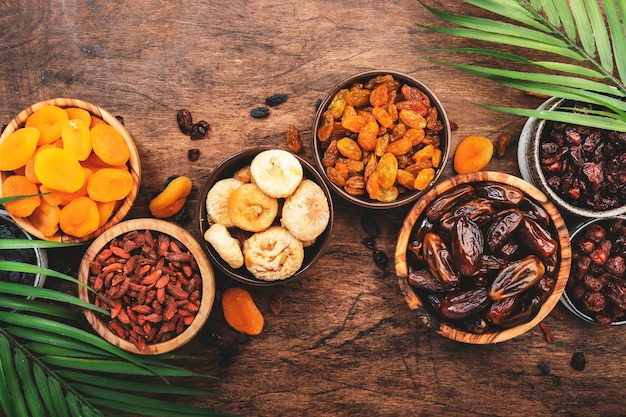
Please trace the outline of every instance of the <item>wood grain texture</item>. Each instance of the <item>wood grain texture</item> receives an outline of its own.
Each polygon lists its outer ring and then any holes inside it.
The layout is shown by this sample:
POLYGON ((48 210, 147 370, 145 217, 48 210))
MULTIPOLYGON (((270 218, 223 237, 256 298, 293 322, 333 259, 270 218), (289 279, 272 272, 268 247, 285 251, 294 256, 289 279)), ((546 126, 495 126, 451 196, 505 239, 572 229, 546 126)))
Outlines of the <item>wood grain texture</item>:
MULTIPOLYGON (((444 55, 424 48, 447 46, 469 47, 476 44, 434 33, 415 25, 439 22, 416 1, 324 0, 141 1, 133 2, 94 0, 85 1, 10 0, 0 3, 0 124, 6 124, 23 109, 46 98, 73 97, 89 101, 123 118, 136 143, 141 160, 142 184, 129 217, 149 217, 148 203, 171 175, 187 175, 195 185, 186 207, 193 212, 201 186, 219 162, 238 151, 257 146, 285 147, 285 130, 291 123, 299 129, 305 145, 302 156, 312 163, 311 132, 316 103, 339 81, 363 70, 388 68, 404 72, 424 81, 438 96, 458 129, 452 133, 452 152, 463 137, 477 134, 495 140, 502 133, 510 133, 514 139, 502 158, 494 157, 486 169, 518 175, 516 144, 525 118, 493 112, 472 103, 537 107, 543 100, 439 65, 430 59, 494 64, 492 58, 444 55), (174 113, 181 108, 189 109, 196 120, 204 119, 212 125, 207 139, 192 141, 178 130, 174 113), (249 111, 273 93, 288 93, 288 101, 274 108, 267 119, 251 119, 249 111), (186 152, 193 147, 202 151, 198 162, 189 162, 186 152)), ((325 256, 301 278, 281 286, 266 288, 248 287, 266 319, 264 332, 242 344, 224 322, 217 302, 200 334, 178 352, 201 358, 181 362, 197 371, 215 375, 220 379, 189 378, 184 383, 226 394, 217 398, 177 398, 173 400, 247 416, 557 416, 625 416, 626 400, 623 394, 626 328, 599 329, 566 312, 543 320, 555 335, 555 343, 547 343, 538 326, 518 338, 494 345, 474 346, 448 340, 422 324, 407 306, 393 273, 385 274, 373 264, 372 252, 361 243, 366 236, 359 222, 362 216, 372 217, 382 228, 376 246, 390 257, 391 270, 397 236, 409 208, 369 212, 336 200, 333 232, 325 256), (568 365, 575 351, 584 352, 588 366, 577 372, 568 365), (273 315, 268 304, 277 295, 284 297, 281 313, 273 315), (547 363, 551 373, 543 376, 538 364, 547 363)), ((427 0, 431 4, 455 12, 474 9, 458 0, 427 0)), ((216 273, 218 293, 234 281, 216 273)), ((75 287, 49 280, 46 284, 76 292, 75 287)), ((193 220, 184 226, 200 239, 193 220)), ((449 163, 443 178, 454 175, 449 163)))

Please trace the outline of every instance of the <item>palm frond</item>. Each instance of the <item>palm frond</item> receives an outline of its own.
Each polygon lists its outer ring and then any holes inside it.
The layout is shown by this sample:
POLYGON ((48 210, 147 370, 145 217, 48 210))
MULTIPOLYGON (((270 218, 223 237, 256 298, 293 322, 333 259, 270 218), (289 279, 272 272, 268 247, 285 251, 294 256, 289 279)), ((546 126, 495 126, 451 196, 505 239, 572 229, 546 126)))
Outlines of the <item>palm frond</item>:
MULTIPOLYGON (((424 1, 420 1, 425 8, 449 24, 445 26, 421 26, 443 34, 477 40, 495 45, 495 49, 483 48, 438 48, 439 51, 484 55, 525 65, 513 71, 496 68, 447 62, 438 63, 478 76, 489 79, 510 87, 525 91, 579 101, 605 108, 576 118, 587 126, 602 128, 609 126, 626 133, 626 103, 623 99, 626 95, 626 33, 623 19, 626 14, 626 0, 603 0, 604 13, 597 0, 465 0, 465 2, 494 14, 494 18, 454 14, 426 5, 424 1), (554 60, 535 61, 524 55, 534 50, 554 55, 554 60), (499 51, 496 45, 509 45, 521 50, 520 54, 499 51)), ((531 114, 527 112, 495 105, 485 107, 514 114, 531 114)), ((545 118, 550 112, 541 111, 533 113, 533 117, 545 118)), ((570 118, 560 113, 556 118, 570 118)))

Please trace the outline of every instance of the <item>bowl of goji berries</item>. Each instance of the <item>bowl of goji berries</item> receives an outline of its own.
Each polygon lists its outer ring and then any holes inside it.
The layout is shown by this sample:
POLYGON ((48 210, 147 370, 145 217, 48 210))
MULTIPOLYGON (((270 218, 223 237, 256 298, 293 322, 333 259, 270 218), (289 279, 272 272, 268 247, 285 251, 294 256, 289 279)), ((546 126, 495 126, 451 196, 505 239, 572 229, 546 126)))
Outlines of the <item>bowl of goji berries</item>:
POLYGON ((376 70, 353 75, 336 85, 323 100, 317 110, 313 127, 312 144, 316 165, 331 190, 346 201, 365 208, 380 209, 397 207, 415 202, 428 189, 439 180, 446 165, 450 151, 451 128, 446 112, 441 102, 431 89, 414 77, 395 71, 380 71, 376 70))
POLYGON ((135 201, 140 184, 141 170, 139 155, 132 137, 124 126, 122 119, 91 103, 71 98, 57 98, 38 102, 23 110, 6 126, 0 137, 0 197, 31 196, 10 203, 5 207, 15 222, 31 235, 43 240, 56 241, 85 242, 93 239, 125 217, 135 201))
POLYGON ((78 288, 79 297, 95 306, 99 310, 85 309, 84 314, 95 331, 107 341, 129 352, 148 355, 165 353, 181 347, 192 339, 204 325, 210 313, 215 298, 215 281, 212 267, 203 249, 191 234, 176 224, 164 220, 148 218, 139 218, 121 222, 106 231, 92 242, 82 258, 78 274, 81 284, 78 288))
POLYGON ((407 215, 399 233, 395 254, 395 267, 400 289, 410 309, 430 328, 442 335, 456 341, 473 344, 499 343, 521 335, 540 323, 558 303, 568 281, 571 263, 571 253, 568 229, 557 209, 540 190, 521 179, 506 173, 487 171, 479 171, 448 178, 437 184, 418 200, 407 215))

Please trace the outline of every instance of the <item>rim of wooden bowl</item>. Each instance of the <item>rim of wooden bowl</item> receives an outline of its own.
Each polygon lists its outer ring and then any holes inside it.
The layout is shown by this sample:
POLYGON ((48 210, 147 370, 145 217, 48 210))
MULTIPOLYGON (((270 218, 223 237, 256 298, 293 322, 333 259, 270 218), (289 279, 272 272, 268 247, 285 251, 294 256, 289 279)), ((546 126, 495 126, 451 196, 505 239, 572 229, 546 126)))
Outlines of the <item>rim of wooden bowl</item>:
POLYGON ((533 185, 515 176, 505 173, 490 171, 482 171, 473 173, 464 174, 449 178, 437 184, 418 200, 407 215, 400 230, 395 251, 395 266, 396 274, 401 291, 410 309, 414 311, 423 324, 440 334, 455 341, 471 344, 490 344, 502 342, 521 335, 540 323, 552 310, 559 301, 565 289, 569 276, 571 264, 571 251, 569 233, 567 227, 556 206, 547 199, 546 195, 533 185), (545 300, 536 316, 530 321, 514 327, 495 332, 490 332, 483 334, 475 334, 449 325, 432 314, 426 309, 421 299, 410 286, 407 281, 408 269, 406 254, 412 229, 422 213, 431 202, 438 196, 460 184, 477 182, 488 181, 501 183, 514 186, 543 207, 550 215, 558 236, 560 261, 555 286, 549 297, 545 300))
MULTIPOLYGON (((133 179, 134 185, 127 197, 120 203, 108 221, 94 232, 84 237, 80 238, 65 234, 60 231, 51 236, 45 236, 38 231, 27 218, 11 217, 19 226, 33 236, 43 240, 62 242, 85 242, 93 239, 109 228, 120 222, 129 212, 137 196, 141 180, 141 168, 138 150, 132 137, 123 124, 114 116, 106 110, 89 102, 73 98, 56 98, 38 102, 23 110, 10 122, 0 136, 0 143, 4 141, 11 133, 23 126, 27 118, 37 110, 48 105, 54 105, 62 108, 77 107, 87 110, 91 114, 101 119, 116 129, 123 137, 130 151, 130 158, 128 162, 129 171, 133 179)), ((6 171, 0 171, 0 184, 9 176, 6 171)), ((0 186, 0 197, 2 194, 0 186)))
POLYGON ((313 132, 311 138, 311 143, 314 154, 315 164, 322 178, 332 192, 347 202, 369 209, 386 209, 395 208, 411 204, 421 197, 441 179, 449 159, 451 144, 451 128, 447 113, 441 101, 431 88, 418 79, 405 73, 393 70, 369 70, 351 76, 336 84, 325 97, 317 109, 313 125, 313 132), (418 88, 427 95, 437 110, 443 125, 441 144, 442 154, 440 165, 436 170, 434 179, 431 181, 431 185, 423 191, 411 190, 399 195, 395 201, 387 203, 373 200, 368 197, 356 196, 351 195, 328 179, 325 168, 322 164, 323 153, 317 137, 317 130, 322 118, 322 115, 338 91, 351 85, 356 82, 369 81, 372 77, 389 74, 397 80, 418 88))
MULTIPOLYGON (((90 324, 99 335, 112 344, 126 351, 144 355, 152 355, 165 353, 181 347, 191 340, 202 328, 209 316, 215 299, 215 282, 213 269, 204 251, 197 241, 188 231, 177 225, 164 220, 148 218, 139 218, 120 222, 104 232, 92 242, 82 258, 79 268, 78 277, 83 284, 87 284, 90 273, 90 266, 93 259, 113 238, 134 230, 148 230, 166 234, 176 239, 192 253, 199 268, 202 282, 202 291, 200 307, 194 320, 184 331, 174 338, 164 342, 146 345, 145 349, 139 349, 132 342, 120 338, 107 328, 96 312, 84 308, 84 314, 90 324)), ((78 285, 79 298, 90 303, 89 292, 84 285, 78 285)))
MULTIPOLYGON (((330 191, 317 170, 299 155, 293 154, 303 166, 304 177, 312 180, 320 186, 326 196, 329 205, 330 217, 326 230, 318 237, 313 245, 305 248, 305 255, 303 264, 299 270, 289 277, 281 280, 267 281, 256 278, 246 269, 245 265, 238 269, 234 269, 225 262, 209 243, 202 239, 201 244, 217 268, 227 276, 242 283, 257 286, 274 286, 289 282, 300 276, 314 265, 323 255, 329 243, 334 221, 334 207, 330 191)), ((217 166, 206 181, 200 191, 195 212, 195 218, 202 237, 208 228, 206 197, 211 187, 220 179, 231 177, 236 171, 252 161, 257 154, 266 150, 277 149, 270 147, 257 147, 238 152, 228 157, 217 166)))

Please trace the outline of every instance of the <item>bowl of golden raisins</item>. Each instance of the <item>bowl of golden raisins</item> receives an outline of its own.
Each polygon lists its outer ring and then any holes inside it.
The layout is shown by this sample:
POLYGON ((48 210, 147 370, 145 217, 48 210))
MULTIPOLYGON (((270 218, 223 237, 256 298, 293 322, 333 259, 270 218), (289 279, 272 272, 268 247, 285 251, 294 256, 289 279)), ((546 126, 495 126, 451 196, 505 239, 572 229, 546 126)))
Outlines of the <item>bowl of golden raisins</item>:
POLYGON ((441 102, 427 86, 411 76, 396 71, 367 71, 347 78, 332 89, 319 106, 314 121, 313 147, 316 165, 331 190, 345 200, 362 207, 375 209, 394 208, 414 202, 439 180, 446 165, 450 151, 451 130, 449 120, 441 102))
POLYGON ((22 196, 31 196, 8 203, 5 208, 17 224, 31 235, 44 240, 76 242, 91 240, 123 219, 133 204, 139 188, 141 175, 140 161, 134 141, 120 120, 105 110, 93 104, 78 99, 58 98, 36 103, 21 112, 9 123, 0 136, 0 193, 1 197, 22 196))
POLYGON ((426 326, 455 341, 473 344, 486 344, 502 342, 523 334, 541 322, 559 301, 568 281, 572 259, 568 229, 557 209, 539 189, 515 176, 498 172, 481 171, 448 178, 437 184, 418 200, 406 217, 399 233, 395 254, 395 267, 400 288, 409 307, 426 326))

